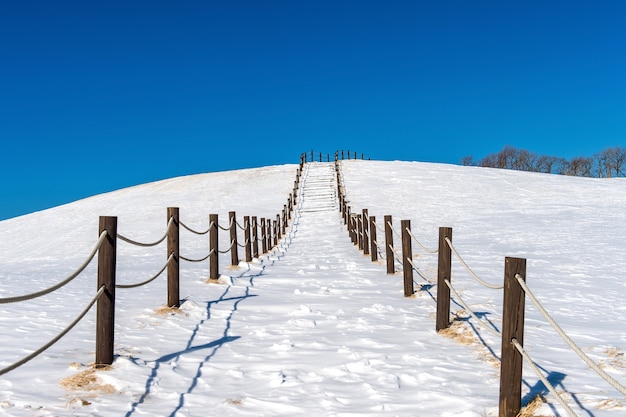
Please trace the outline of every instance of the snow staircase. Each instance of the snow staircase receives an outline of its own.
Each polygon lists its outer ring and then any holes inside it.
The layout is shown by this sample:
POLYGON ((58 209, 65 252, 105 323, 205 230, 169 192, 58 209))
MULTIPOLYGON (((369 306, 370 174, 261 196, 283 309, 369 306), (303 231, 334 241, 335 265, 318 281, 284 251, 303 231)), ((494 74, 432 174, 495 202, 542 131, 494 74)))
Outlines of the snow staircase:
POLYGON ((300 190, 301 198, 301 203, 300 212, 325 212, 338 210, 336 175, 334 167, 334 163, 313 162, 306 164, 300 190))

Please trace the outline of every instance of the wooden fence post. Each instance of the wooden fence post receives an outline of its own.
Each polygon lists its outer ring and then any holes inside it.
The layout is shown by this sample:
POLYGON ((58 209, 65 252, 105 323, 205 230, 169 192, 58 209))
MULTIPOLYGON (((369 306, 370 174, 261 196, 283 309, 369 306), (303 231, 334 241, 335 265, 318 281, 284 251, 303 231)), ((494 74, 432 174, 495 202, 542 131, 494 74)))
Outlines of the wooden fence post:
POLYGON ((167 245, 167 256, 172 258, 167 267, 168 306, 178 308, 180 305, 180 299, 179 280, 180 276, 179 261, 179 207, 167 207, 167 220, 169 225, 170 218, 172 221, 172 227, 168 230, 167 245))
POLYGON ((96 368, 112 364, 113 360, 115 308, 116 255, 117 231, 117 217, 109 217, 101 216, 99 219, 99 235, 106 230, 107 235, 98 251, 98 291, 102 286, 106 287, 103 293, 97 302, 96 333, 96 347, 95 364, 96 368))
POLYGON ((236 266, 239 264, 238 247, 237 230, 236 213, 232 210, 229 214, 230 241, 231 263, 232 266, 236 266))
POLYGON ((244 229, 245 251, 245 262, 252 262, 252 246, 250 228, 251 230, 250 221, 250 216, 244 216, 244 229))
POLYGON ((273 245, 272 244, 272 220, 268 218, 266 220, 266 224, 267 234, 266 232, 267 245, 268 251, 272 249, 273 245))
POLYGON ((355 217, 355 223, 357 243, 359 250, 363 250, 363 219, 361 214, 357 214, 355 217))
POLYGON ((283 235, 287 232, 286 231, 288 224, 288 210, 287 205, 284 205, 282 213, 282 233, 283 235))
POLYGON ((375 220, 375 216, 369 216, 369 220, 370 242, 371 246, 370 250, 371 256, 371 261, 374 262, 378 261, 377 239, 377 233, 375 220))
POLYGON ((452 240, 452 228, 446 227, 439 227, 438 259, 437 301, 436 322, 436 332, 448 328, 450 324, 450 288, 446 285, 445 280, 448 280, 451 284, 451 249, 445 238, 452 240))
POLYGON ((363 209, 362 211, 362 215, 363 221, 362 219, 363 238, 362 236, 363 241, 362 246, 364 256, 365 255, 369 255, 370 251, 369 238, 369 222, 368 209, 363 209))
POLYGON ((517 273, 526 281, 526 259, 506 257, 505 262, 502 331, 501 366, 499 408, 499 417, 514 417, 518 415, 521 409, 522 363, 524 359, 511 342, 514 338, 523 347, 525 300, 525 294, 516 278, 517 273))
POLYGON ((261 218, 260 229, 261 227, 261 232, 262 252, 263 254, 267 253, 268 248, 267 247, 267 239, 266 234, 267 236, 266 224, 266 220, 265 218, 261 218))
POLYGON ((405 298, 414 294, 413 276, 412 255, 412 245, 410 233, 410 220, 401 220, 402 238, 402 252, 403 266, 404 288, 404 292, 405 298))
POLYGON ((209 249, 210 253, 209 257, 210 271, 209 278, 216 281, 219 277, 219 231, 218 214, 210 214, 209 243, 209 249))
POLYGON ((256 258, 260 257, 259 256, 258 235, 258 233, 257 216, 252 216, 252 242, 253 256, 256 258))
POLYGON ((393 241, 392 219, 392 215, 384 215, 385 231, 385 247, 386 258, 387 274, 395 274, 395 261, 393 241))
POLYGON ((278 244, 279 235, 280 231, 279 226, 279 218, 277 215, 277 220, 274 220, 273 223, 273 247, 277 246, 278 244))
POLYGON ((344 158, 344 150, 341 150, 341 159, 343 162, 344 158))

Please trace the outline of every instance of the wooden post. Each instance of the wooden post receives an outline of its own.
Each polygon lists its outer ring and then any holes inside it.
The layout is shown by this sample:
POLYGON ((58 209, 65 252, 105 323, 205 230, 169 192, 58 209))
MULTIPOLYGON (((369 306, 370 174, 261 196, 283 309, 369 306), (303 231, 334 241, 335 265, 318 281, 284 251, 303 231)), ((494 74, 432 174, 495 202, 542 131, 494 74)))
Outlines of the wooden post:
POLYGON ((180 275, 179 262, 179 207, 167 207, 167 220, 169 225, 170 218, 172 221, 172 227, 168 230, 167 245, 167 256, 172 258, 167 267, 168 297, 167 306, 178 308, 180 305, 180 300, 179 279, 180 275))
POLYGON ((244 229, 245 251, 245 262, 252 262, 252 246, 250 228, 251 230, 250 221, 250 216, 244 216, 244 229))
POLYGON ((260 226, 261 230, 262 253, 264 254, 268 252, 267 243, 267 239, 266 234, 267 236, 266 224, 266 220, 265 218, 261 218, 261 222, 260 226))
POLYGON ((234 211, 229 212, 230 238, 231 265, 236 267, 239 263, 238 248, 236 213, 234 211))
POLYGON ((116 259, 117 225, 117 217, 109 217, 101 216, 99 219, 99 235, 106 230, 107 235, 98 251, 98 290, 104 286, 105 288, 104 292, 97 302, 96 333, 96 346, 95 365, 97 368, 112 364, 113 360, 114 338, 115 304, 116 259))
POLYGON ((402 251, 404 286, 404 292, 405 298, 414 294, 413 275, 413 267, 410 261, 412 261, 412 245, 410 233, 410 220, 401 220, 402 251))
POLYGON ((311 162, 314 162, 314 150, 311 150, 311 162))
POLYGON ((511 342, 514 338, 523 347, 525 300, 525 294, 516 278, 517 273, 526 281, 526 259, 506 257, 505 262, 502 331, 501 366, 499 409, 499 417, 514 417, 518 415, 521 409, 522 364, 523 360, 522 356, 511 342))
POLYGON ((209 243, 209 248, 210 252, 209 261, 210 271, 209 278, 216 281, 219 277, 219 233, 218 214, 210 214, 209 243))
POLYGON ((282 233, 283 235, 287 232, 286 231, 288 224, 288 209, 287 205, 284 205, 282 213, 282 233))
POLYGON ((288 200, 288 220, 291 220, 292 218, 293 205, 292 201, 293 197, 293 194, 290 194, 288 200))
POLYGON ((437 293, 436 332, 448 328, 450 324, 450 288, 446 285, 445 280, 451 281, 451 249, 445 239, 447 238, 452 240, 452 228, 446 227, 439 227, 438 259, 438 270, 437 293))
POLYGON ((272 220, 268 218, 266 218, 266 232, 267 246, 269 252, 273 247, 272 242, 272 220))
POLYGON ((392 215, 384 215, 385 231, 385 248, 386 258, 387 274, 395 274, 395 258, 393 248, 393 240, 392 219, 392 215))
POLYGON ((371 255, 371 261, 374 262, 378 261, 378 253, 376 241, 377 241, 377 233, 375 220, 375 216, 369 216, 370 221, 369 222, 370 237, 371 249, 370 251, 371 255))
POLYGON ((356 243, 358 246, 359 250, 363 250, 363 222, 362 215, 358 214, 355 218, 356 234, 356 238, 357 242, 356 243))
POLYGON ((368 209, 363 209, 362 212, 362 223, 363 235, 362 239, 363 239, 362 247, 364 255, 369 255, 370 251, 369 238, 369 222, 368 209))
POLYGON ((343 162, 344 158, 344 150, 341 150, 341 159, 343 162))
POLYGON ((277 220, 274 220, 273 223, 273 245, 274 247, 278 245, 279 233, 279 218, 277 215, 277 220))
POLYGON ((252 216, 252 242, 253 256, 256 258, 260 257, 259 256, 258 235, 258 233, 257 216, 252 216))

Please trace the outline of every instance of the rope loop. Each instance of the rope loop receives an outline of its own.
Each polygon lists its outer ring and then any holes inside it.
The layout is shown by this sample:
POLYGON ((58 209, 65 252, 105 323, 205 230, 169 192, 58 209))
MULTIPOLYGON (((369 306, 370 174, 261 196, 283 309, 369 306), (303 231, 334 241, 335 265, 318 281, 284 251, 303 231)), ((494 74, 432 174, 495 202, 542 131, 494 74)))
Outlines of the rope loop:
POLYGON ((208 229, 204 231, 198 231, 193 229, 185 224, 181 221, 180 220, 180 225, 187 230, 192 233, 199 235, 203 235, 207 234, 210 230, 211 228, 211 224, 208 229))
POLYGON ((501 336, 501 333, 492 327, 485 324, 472 310, 464 301, 461 297, 459 293, 453 287, 448 279, 445 279, 444 282, 453 293, 457 299, 463 307, 465 311, 481 325, 493 334, 499 337, 501 336))
POLYGON ((0 304, 6 304, 20 302, 30 300, 49 294, 66 285, 82 273, 94 257, 96 253, 102 245, 108 233, 105 229, 101 234, 90 254, 80 267, 77 270, 64 280, 53 286, 47 289, 21 296, 4 298, 0 298, 0 304))
POLYGON ((0 370, 0 376, 5 374, 23 365, 38 356, 53 345, 64 336, 83 318, 104 292, 106 286, 102 286, 89 303, 72 323, 69 325, 60 333, 43 346, 24 358, 0 370))
POLYGON ((155 242, 148 243, 144 243, 133 240, 118 233, 117 237, 121 240, 133 245, 144 247, 152 247, 156 246, 165 240, 169 233, 171 226, 175 218, 171 217, 168 222, 165 233, 160 239, 155 242))
POLYGON ((201 262, 202 262, 208 259, 209 257, 213 252, 212 250, 211 252, 204 257, 200 259, 193 259, 187 258, 183 256, 179 256, 179 258, 188 262, 196 263, 201 262))
POLYGON ((425 252, 433 254, 438 252, 438 248, 436 249, 430 249, 423 245, 415 236, 409 228, 408 231, 408 232, 411 237, 425 252))
POLYGON ((136 284, 116 284, 115 288, 126 289, 135 288, 143 286, 148 284, 153 281, 157 278, 163 273, 170 263, 174 258, 174 253, 171 253, 162 269, 155 275, 147 280, 136 284))
POLYGON ((483 280, 476 274, 473 271, 468 265, 462 258, 448 237, 446 237, 445 240, 447 244, 450 248, 457 258, 474 279, 482 285, 489 288, 494 289, 503 289, 505 285, 499 285, 491 284, 483 280))

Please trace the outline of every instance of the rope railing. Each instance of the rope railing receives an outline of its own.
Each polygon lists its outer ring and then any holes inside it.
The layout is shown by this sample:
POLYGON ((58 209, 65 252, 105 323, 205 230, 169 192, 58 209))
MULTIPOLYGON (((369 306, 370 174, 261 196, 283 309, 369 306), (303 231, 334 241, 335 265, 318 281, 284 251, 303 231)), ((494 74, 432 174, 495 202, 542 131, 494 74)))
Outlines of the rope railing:
POLYGON ((154 242, 147 243, 139 242, 124 236, 118 233, 117 236, 119 239, 128 243, 136 246, 147 247, 152 247, 156 246, 164 241, 167 237, 172 224, 173 224, 174 219, 170 218, 167 225, 165 234, 158 240, 154 242))
POLYGON ((201 235, 205 235, 211 230, 212 224, 210 224, 208 228, 204 231, 198 231, 190 227, 181 221, 180 220, 180 225, 188 231, 194 234, 201 235))
POLYGON ((483 286, 493 289, 501 289, 505 287, 503 285, 499 285, 491 284, 481 279, 469 266, 463 259, 460 255, 454 246, 449 238, 445 238, 445 241, 457 258, 472 277, 483 286))
POLYGON ((212 249, 206 256, 200 259, 193 259, 185 257, 181 255, 180 254, 179 258, 188 262, 197 263, 202 262, 208 259, 214 252, 212 249))
POLYGON ((147 280, 139 283, 133 284, 116 284, 116 288, 124 289, 128 289, 140 287, 146 285, 150 283, 160 276, 165 270, 174 258, 174 254, 172 252, 168 258, 165 264, 160 271, 156 273, 157 274, 147 280))
POLYGON ((487 325, 484 321, 479 318, 462 298, 458 292, 454 288, 451 284, 449 280, 444 280, 446 285, 452 292, 455 296, 457 300, 463 307, 465 312, 466 312, 473 318, 477 321, 479 325, 486 329, 496 336, 500 337, 502 333, 498 331, 491 326, 487 325))
POLYGON ((75 327, 77 323, 81 321, 82 319, 101 296, 104 292, 106 286, 101 286, 93 298, 72 323, 71 323, 56 336, 37 350, 16 362, 0 370, 0 376, 5 374, 25 364, 38 356, 52 346, 63 337, 71 330, 75 327))
POLYGON ((423 245, 415 236, 409 228, 408 231, 408 232, 411 237, 424 251, 428 253, 433 254, 437 253, 439 249, 430 249, 423 245))
POLYGON ((520 275, 518 273, 515 277, 526 294, 533 303, 537 309, 573 351, 593 370, 608 383, 621 393, 621 394, 626 395, 626 387, 618 382, 618 381, 603 370, 587 355, 583 351, 563 330, 550 315, 531 291, 520 275))
POLYGON ((51 293, 61 288, 69 283, 84 271, 84 270, 90 263, 101 246, 107 235, 107 231, 103 231, 88 257, 78 269, 64 280, 53 286, 43 290, 33 293, 21 296, 4 298, 0 298, 0 304, 6 304, 20 302, 34 299, 51 293))
POLYGON ((412 259, 407 259, 408 261, 411 265, 414 271, 416 271, 420 277, 430 284, 433 285, 436 283, 436 280, 434 280, 426 276, 415 264, 412 259))
POLYGON ((231 218, 229 224, 229 225, 225 227, 221 226, 218 222, 217 226, 220 227, 218 228, 224 231, 229 231, 232 226, 233 222, 232 224, 233 220, 231 218))
POLYGON ((552 385, 548 379, 546 378, 526 351, 518 341, 515 338, 510 341, 522 356, 531 368, 543 383, 548 390, 557 400, 566 411, 570 417, 578 417, 575 413, 567 403, 552 385))

